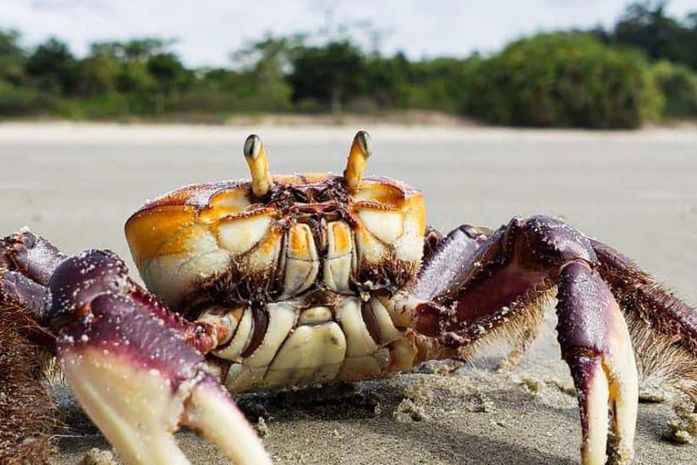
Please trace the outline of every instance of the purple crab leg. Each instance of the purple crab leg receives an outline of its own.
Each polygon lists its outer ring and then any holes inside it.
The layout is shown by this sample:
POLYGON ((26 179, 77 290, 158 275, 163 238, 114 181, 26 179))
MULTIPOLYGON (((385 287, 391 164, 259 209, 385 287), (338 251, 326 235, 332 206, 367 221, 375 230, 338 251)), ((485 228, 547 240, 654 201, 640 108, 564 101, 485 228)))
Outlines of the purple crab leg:
POLYGON ((57 350, 66 379, 83 408, 127 463, 157 465, 190 463, 176 444, 173 435, 180 425, 188 425, 198 430, 221 449, 235 464, 271 464, 270 460, 257 436, 229 395, 208 371, 202 354, 186 342, 188 322, 167 311, 165 307, 127 277, 127 269, 121 260, 112 252, 93 250, 67 259, 57 266, 48 284, 51 295, 50 324, 57 333, 57 350))
POLYGON ((557 328, 563 358, 569 366, 577 391, 581 418, 583 438, 581 454, 583 464, 604 464, 606 457, 608 432, 608 401, 612 417, 615 463, 625 464, 631 462, 638 405, 638 377, 635 360, 628 329, 619 307, 609 289, 598 273, 590 269, 587 264, 575 262, 563 267, 559 280, 557 313, 559 322, 557 328))
POLYGON ((45 239, 32 233, 27 227, 17 232, 0 240, 0 268, 18 272, 40 285, 46 286, 57 265, 66 258, 55 246, 45 239))
MULTIPOLYGON (((631 460, 638 405, 638 373, 628 326, 618 303, 599 271, 600 263, 591 241, 573 228, 554 218, 538 216, 527 219, 515 219, 498 230, 481 238, 459 228, 439 242, 421 272, 410 301, 394 308, 402 323, 431 338, 439 338, 442 347, 465 350, 501 336, 512 341, 539 324, 542 304, 556 286, 557 292, 558 336, 563 358, 568 364, 577 390, 582 427, 581 457, 583 465, 605 465, 609 433, 612 427, 613 463, 626 464, 631 460)), ((448 354, 447 350, 440 349, 437 353, 448 354)))
POLYGON ((17 327, 22 328, 22 336, 42 348, 51 351, 55 351, 55 337, 46 326, 48 319, 46 304, 48 299, 47 284, 54 269, 65 257, 60 251, 47 241, 25 228, 18 232, 0 239, 0 305, 5 317, 9 317, 8 312, 12 312, 12 318, 17 327))

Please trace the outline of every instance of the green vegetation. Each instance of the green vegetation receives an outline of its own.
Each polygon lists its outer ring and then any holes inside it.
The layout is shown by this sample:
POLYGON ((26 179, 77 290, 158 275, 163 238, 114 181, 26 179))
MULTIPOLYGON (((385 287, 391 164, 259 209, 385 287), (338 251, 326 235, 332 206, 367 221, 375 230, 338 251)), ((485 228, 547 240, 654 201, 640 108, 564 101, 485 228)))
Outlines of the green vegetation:
POLYGON ((472 82, 473 93, 478 98, 470 103, 470 110, 487 121, 497 124, 524 126, 557 126, 598 128, 637 127, 647 118, 656 116, 662 99, 653 85, 646 61, 640 53, 610 48, 588 34, 556 33, 541 35, 513 43, 498 55, 483 63, 472 82))
POLYGON ((387 111, 431 110, 474 117, 493 124, 602 128, 635 128, 647 121, 697 117, 697 11, 681 21, 666 15, 664 2, 631 4, 612 30, 545 33, 511 43, 502 51, 490 57, 438 58, 411 61, 401 53, 389 56, 363 50, 347 36, 319 44, 306 36, 270 37, 248 44, 232 54, 230 68, 188 69, 172 50, 172 42, 149 38, 119 42, 95 42, 86 56, 77 58, 62 41, 53 38, 31 49, 22 47, 19 32, 0 30, 0 117, 53 116, 80 119, 187 118, 223 121, 234 113, 278 112, 382 114, 387 111))
POLYGON ((663 113, 668 117, 675 118, 687 118, 697 116, 697 75, 684 65, 677 64, 673 64, 667 61, 660 61, 652 69, 653 79, 661 93, 665 96, 665 105, 663 113))
POLYGON ((663 59, 686 65, 693 70, 697 70, 697 11, 690 13, 683 21, 667 16, 666 11, 667 0, 659 0, 655 2, 643 1, 629 5, 625 12, 611 32, 596 31, 600 37, 611 44, 628 45, 641 49, 652 59, 656 60, 663 59))

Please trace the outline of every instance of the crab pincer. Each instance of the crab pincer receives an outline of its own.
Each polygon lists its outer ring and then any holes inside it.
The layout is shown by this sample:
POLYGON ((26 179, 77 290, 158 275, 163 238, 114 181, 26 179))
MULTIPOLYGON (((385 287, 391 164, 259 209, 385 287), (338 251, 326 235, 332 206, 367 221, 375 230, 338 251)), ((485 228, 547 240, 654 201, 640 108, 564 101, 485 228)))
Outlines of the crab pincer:
MULTIPOLYGON (((271 464, 256 435, 218 381, 222 380, 230 392, 298 387, 385 377, 429 360, 472 357, 485 344, 506 341, 513 347, 505 365, 513 368, 542 327, 546 301, 557 296, 558 342, 577 391, 582 430, 581 461, 583 465, 626 465, 631 462, 637 415, 639 375, 655 375, 697 401, 697 313, 617 250, 594 240, 558 218, 541 215, 513 219, 495 230, 465 224, 444 235, 427 226, 423 193, 399 180, 364 175, 373 148, 368 134, 360 130, 353 139, 343 175, 316 173, 271 176, 266 150, 256 134, 246 140, 243 151, 252 179, 187 185, 149 201, 128 219, 125 229, 134 262, 151 294, 129 279, 124 263, 111 252, 93 250, 68 258, 48 242, 25 229, 0 240, 0 352, 12 347, 8 372, 14 373, 14 384, 0 382, 0 399, 23 398, 36 411, 34 399, 49 400, 35 388, 41 365, 34 353, 58 354, 67 381, 84 409, 129 465, 188 464, 172 435, 180 425, 193 426, 238 464, 271 464), (27 346, 24 354, 16 352, 17 340, 27 346), (4 394, 8 385, 22 396, 4 394)), ((21 447, 3 456, 3 435, 20 446, 50 429, 52 422, 16 414, 16 422, 0 422, 0 463, 23 463, 21 447), (26 427, 16 435, 13 426, 21 420, 26 427)), ((9 418, 14 411, 0 402, 0 418, 9 418)))
POLYGON ((105 251, 91 250, 65 260, 56 269, 49 282, 51 296, 50 323, 58 335, 57 348, 66 379, 83 407, 111 443, 129 464, 189 464, 188 460, 176 444, 173 435, 180 425, 186 425, 199 431, 237 464, 267 464, 272 463, 260 441, 230 396, 207 370, 203 355, 185 342, 186 321, 171 313, 158 301, 128 278, 126 266, 115 254, 105 251))
POLYGON ((569 366, 578 394, 583 440, 581 448, 582 465, 603 465, 609 450, 612 463, 625 464, 632 460, 634 439, 638 406, 638 376, 629 332, 619 307, 608 288, 597 272, 590 270, 586 264, 571 263, 562 270, 559 284, 557 313, 559 317, 558 338, 562 352, 562 356, 569 366), (612 440, 608 449, 608 438, 612 440), (608 422, 608 408, 611 414, 608 422))

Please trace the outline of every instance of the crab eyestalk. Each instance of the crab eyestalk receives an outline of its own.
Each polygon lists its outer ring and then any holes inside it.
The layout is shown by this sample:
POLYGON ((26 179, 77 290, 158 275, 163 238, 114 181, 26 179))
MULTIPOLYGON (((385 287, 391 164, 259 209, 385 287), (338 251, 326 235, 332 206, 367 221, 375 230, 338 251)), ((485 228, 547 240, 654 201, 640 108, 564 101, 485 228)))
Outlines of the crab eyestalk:
POLYGON ((246 139, 244 146, 244 155, 251 172, 252 180, 252 190, 254 195, 258 198, 265 197, 271 189, 272 181, 269 171, 267 154, 260 138, 257 135, 253 134, 246 139))
POLYGON ((346 186, 349 192, 353 194, 357 191, 360 184, 367 161, 372 152, 372 142, 369 134, 365 131, 361 130, 355 136, 349 152, 346 169, 343 174, 346 186))

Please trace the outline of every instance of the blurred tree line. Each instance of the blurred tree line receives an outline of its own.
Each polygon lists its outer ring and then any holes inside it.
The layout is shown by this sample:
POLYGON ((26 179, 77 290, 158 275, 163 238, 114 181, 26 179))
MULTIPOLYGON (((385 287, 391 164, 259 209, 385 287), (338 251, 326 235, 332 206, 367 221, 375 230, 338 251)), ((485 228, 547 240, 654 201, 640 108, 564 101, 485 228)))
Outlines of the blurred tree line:
POLYGON ((412 109, 431 110, 474 117, 493 124, 606 128, 633 128, 653 119, 697 117, 697 11, 680 20, 667 15, 665 2, 643 2, 630 5, 613 28, 540 34, 511 43, 499 53, 489 57, 410 59, 400 53, 390 56, 364 50, 348 37, 333 38, 318 45, 306 36, 270 37, 248 44, 231 54, 231 67, 188 69, 172 49, 173 41, 147 39, 94 43, 85 57, 76 57, 64 43, 54 37, 31 49, 22 47, 18 31, 0 31, 0 117, 51 115, 73 118, 180 117, 225 119, 229 114, 254 112, 379 113, 412 109))

